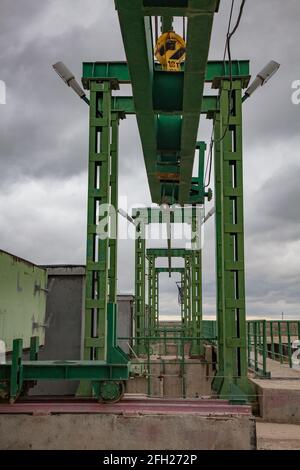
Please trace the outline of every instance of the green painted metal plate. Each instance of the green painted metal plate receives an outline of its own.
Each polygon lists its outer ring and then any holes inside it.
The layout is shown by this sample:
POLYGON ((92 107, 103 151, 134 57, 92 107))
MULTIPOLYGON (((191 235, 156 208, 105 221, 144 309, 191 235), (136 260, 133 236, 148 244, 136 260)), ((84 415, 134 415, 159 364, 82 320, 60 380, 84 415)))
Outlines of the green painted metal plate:
MULTIPOLYGON (((118 62, 83 62, 83 71, 82 82, 85 88, 89 90, 89 79, 94 78, 116 78, 121 83, 127 84, 131 82, 128 66, 127 62, 123 61, 118 62)), ((219 77, 229 76, 229 61, 209 61, 207 64, 205 76, 205 82, 210 83, 219 77)), ((232 60, 232 72, 234 77, 239 78, 249 79, 250 71, 249 60, 232 60)), ((162 72, 160 64, 155 64, 155 80, 160 80, 163 73, 167 78, 161 78, 169 83, 169 87, 176 86, 172 84, 182 81, 182 73, 175 74, 173 73, 162 72)), ((182 66, 182 72, 185 69, 184 64, 182 66)))
POLYGON ((40 344, 43 345, 45 338, 45 331, 43 327, 45 323, 46 301, 46 294, 44 290, 47 286, 47 272, 33 264, 0 250, 0 339, 4 341, 8 352, 12 350, 12 345, 13 339, 22 338, 23 342, 24 348, 30 348, 30 338, 38 335, 40 344))

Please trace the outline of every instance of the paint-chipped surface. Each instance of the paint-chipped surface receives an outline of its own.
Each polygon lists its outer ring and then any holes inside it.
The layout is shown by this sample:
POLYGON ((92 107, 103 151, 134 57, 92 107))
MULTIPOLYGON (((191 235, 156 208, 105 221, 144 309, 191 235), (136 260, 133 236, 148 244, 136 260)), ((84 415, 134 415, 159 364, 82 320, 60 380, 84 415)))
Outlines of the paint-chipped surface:
POLYGON ((24 348, 30 348, 30 336, 39 336, 40 340, 40 344, 44 344, 44 339, 45 333, 44 329, 46 306, 46 296, 45 289, 47 286, 47 275, 46 271, 27 261, 0 250, 0 339, 5 342, 7 351, 11 351, 13 338, 22 338, 24 348))

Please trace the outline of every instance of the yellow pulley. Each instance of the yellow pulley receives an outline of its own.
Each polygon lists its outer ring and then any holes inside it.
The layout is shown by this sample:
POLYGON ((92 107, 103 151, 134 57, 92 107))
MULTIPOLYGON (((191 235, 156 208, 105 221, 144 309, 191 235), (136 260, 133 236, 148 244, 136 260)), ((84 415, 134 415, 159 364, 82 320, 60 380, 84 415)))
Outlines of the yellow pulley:
POLYGON ((162 66, 162 69, 168 71, 177 72, 181 70, 180 65, 185 59, 186 49, 186 44, 183 38, 174 32, 170 31, 162 34, 159 38, 156 45, 155 52, 155 56, 162 66))

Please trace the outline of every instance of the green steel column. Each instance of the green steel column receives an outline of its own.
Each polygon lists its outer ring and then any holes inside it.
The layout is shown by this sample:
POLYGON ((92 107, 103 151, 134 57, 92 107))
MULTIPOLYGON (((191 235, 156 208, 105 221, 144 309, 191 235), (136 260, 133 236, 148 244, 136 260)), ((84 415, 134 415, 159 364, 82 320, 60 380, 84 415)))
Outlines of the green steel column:
MULTIPOLYGON (((184 300, 181 299, 181 306, 180 304, 181 312, 181 322, 183 334, 184 334, 185 327, 184 318, 184 300)), ((184 288, 185 280, 185 275, 184 273, 185 272, 181 273, 181 279, 180 286, 182 290, 184 288)))
POLYGON ((155 306, 155 317, 154 319, 155 329, 158 329, 159 325, 159 275, 157 271, 155 269, 155 282, 154 289, 155 303, 154 308, 155 306))
POLYGON ((202 351, 200 338, 201 336, 202 308, 202 256, 200 242, 200 231, 201 229, 200 222, 195 215, 192 219, 192 233, 194 234, 194 238, 192 241, 191 268, 191 282, 192 286, 191 289, 192 293, 191 314, 191 321, 192 325, 191 332, 193 337, 198 338, 192 341, 190 353, 191 356, 199 356, 202 351))
MULTIPOLYGON (((135 253, 135 338, 145 338, 146 317, 146 293, 145 288, 146 266, 146 243, 143 223, 139 223, 136 228, 135 253)), ((145 340, 143 339, 137 339, 135 344, 136 348, 136 352, 138 355, 146 353, 145 340)))
POLYGON ((108 272, 109 241, 108 236, 101 239, 97 236, 98 230, 98 223, 102 223, 107 214, 102 214, 97 221, 97 214, 101 205, 110 203, 110 172, 111 142, 111 95, 110 82, 97 83, 97 81, 90 81, 90 123, 89 146, 88 190, 87 243, 86 282, 85 321, 84 360, 100 359, 106 360, 107 346, 106 342, 107 332, 108 272), (102 117, 99 117, 98 104, 101 100, 102 106, 102 117))
POLYGON ((154 336, 155 332, 155 279, 156 275, 155 270, 155 256, 153 255, 148 255, 148 312, 149 326, 148 324, 149 332, 150 336, 154 336))
POLYGON ((215 134, 215 190, 216 222, 217 301, 218 345, 218 371, 213 386, 221 398, 229 398, 233 401, 245 401, 251 392, 250 385, 247 378, 246 322, 245 305, 244 243, 243 197, 242 130, 242 85, 240 80, 231 81, 222 79, 220 94, 220 112, 216 115, 214 124, 215 134))
POLYGON ((184 258, 184 266, 185 270, 184 277, 184 292, 183 290, 184 298, 184 318, 185 334, 189 337, 191 333, 190 329, 191 325, 191 284, 190 255, 186 254, 184 258))
POLYGON ((109 259, 109 303, 117 303, 117 260, 118 238, 118 166, 119 142, 119 117, 118 113, 112 113, 111 160, 111 175, 110 180, 111 188, 112 224, 113 224, 111 237, 109 241, 110 254, 109 259))

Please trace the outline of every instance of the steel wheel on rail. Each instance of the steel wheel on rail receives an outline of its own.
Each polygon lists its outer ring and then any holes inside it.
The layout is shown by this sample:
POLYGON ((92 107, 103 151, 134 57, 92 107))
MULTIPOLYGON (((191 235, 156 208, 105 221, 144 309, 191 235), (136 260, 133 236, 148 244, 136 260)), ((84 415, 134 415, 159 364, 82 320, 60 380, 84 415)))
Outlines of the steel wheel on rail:
POLYGON ((99 402, 110 404, 119 402, 123 397, 125 392, 125 382, 123 381, 102 381, 99 385, 99 393, 98 391, 99 402))

